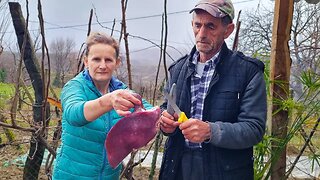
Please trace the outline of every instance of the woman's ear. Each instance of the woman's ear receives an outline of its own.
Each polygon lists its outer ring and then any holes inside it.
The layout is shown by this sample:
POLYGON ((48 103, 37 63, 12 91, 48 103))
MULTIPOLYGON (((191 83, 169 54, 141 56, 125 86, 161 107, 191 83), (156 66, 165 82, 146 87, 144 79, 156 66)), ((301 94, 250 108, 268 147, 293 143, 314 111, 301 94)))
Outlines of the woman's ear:
POLYGON ((121 63, 121 58, 119 58, 121 57, 117 58, 116 63, 116 68, 118 69, 120 67, 121 63))
POLYGON ((84 56, 84 64, 87 69, 88 66, 88 60, 87 56, 84 56))

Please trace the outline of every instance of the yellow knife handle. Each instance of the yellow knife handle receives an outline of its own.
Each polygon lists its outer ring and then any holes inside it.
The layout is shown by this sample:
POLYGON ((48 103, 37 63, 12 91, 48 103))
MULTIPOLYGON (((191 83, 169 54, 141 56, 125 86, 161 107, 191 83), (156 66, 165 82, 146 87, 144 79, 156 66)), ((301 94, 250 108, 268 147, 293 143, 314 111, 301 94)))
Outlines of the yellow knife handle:
POLYGON ((184 112, 181 112, 181 113, 178 119, 178 122, 182 123, 188 120, 188 119, 184 112))

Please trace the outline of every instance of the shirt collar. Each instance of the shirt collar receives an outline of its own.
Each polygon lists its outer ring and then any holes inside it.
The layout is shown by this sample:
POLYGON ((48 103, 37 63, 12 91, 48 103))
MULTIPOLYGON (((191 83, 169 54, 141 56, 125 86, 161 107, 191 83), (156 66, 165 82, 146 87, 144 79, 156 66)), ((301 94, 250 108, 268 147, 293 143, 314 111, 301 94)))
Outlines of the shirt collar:
MULTIPOLYGON (((206 60, 206 64, 213 65, 215 66, 218 62, 219 60, 219 58, 218 58, 221 51, 221 48, 216 54, 207 61, 206 60)), ((198 62, 198 61, 200 54, 198 51, 196 51, 193 56, 192 60, 192 64, 196 65, 198 62)))

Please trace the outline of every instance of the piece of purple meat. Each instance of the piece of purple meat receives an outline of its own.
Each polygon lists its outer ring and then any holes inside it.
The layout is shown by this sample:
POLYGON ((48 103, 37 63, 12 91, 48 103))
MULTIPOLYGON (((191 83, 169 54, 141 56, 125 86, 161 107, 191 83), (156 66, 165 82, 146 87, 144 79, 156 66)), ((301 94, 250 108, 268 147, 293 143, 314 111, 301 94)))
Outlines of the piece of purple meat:
POLYGON ((157 132, 157 122, 160 116, 161 111, 159 107, 156 107, 149 110, 145 110, 142 108, 135 108, 135 111, 127 116, 118 121, 111 129, 107 136, 105 143, 109 163, 113 169, 114 168, 117 167, 120 162, 131 152, 135 149, 138 149, 146 145, 150 141, 154 138, 157 132))

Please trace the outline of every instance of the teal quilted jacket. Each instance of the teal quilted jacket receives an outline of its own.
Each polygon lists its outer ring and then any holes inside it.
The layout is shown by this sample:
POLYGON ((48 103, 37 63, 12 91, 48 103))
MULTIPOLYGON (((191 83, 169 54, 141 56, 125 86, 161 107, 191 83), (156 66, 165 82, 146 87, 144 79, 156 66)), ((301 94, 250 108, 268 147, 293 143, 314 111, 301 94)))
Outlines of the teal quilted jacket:
MULTIPOLYGON (((100 92, 95 87, 86 69, 66 84, 61 93, 61 100, 63 109, 62 126, 62 139, 60 151, 58 151, 54 167, 53 179, 66 179, 89 180, 101 179, 108 180, 119 179, 121 167, 119 165, 116 169, 112 169, 109 165, 104 144, 107 134, 112 126, 122 118, 113 110, 106 113, 91 123, 85 119, 83 111, 85 101, 96 99, 101 96, 100 92)), ((127 89, 126 85, 113 77, 110 83, 109 90, 112 91, 119 89, 127 89)), ((148 109, 152 107, 143 99, 143 105, 148 109)))

